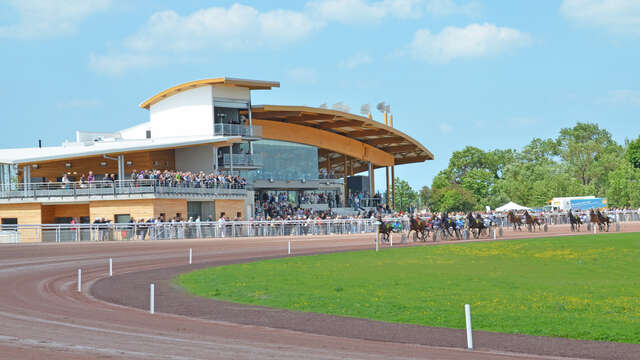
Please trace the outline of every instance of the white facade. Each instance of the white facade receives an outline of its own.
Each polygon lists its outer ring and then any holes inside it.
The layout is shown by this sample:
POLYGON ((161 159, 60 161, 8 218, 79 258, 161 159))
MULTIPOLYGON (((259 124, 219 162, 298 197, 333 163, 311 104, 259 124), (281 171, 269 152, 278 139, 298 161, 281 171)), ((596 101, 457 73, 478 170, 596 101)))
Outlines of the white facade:
POLYGON ((150 106, 150 110, 151 134, 152 138, 205 135, 212 136, 214 132, 213 90, 212 86, 204 86, 178 93, 154 104, 150 106))
POLYGON ((236 87, 232 87, 221 85, 215 85, 213 91, 213 97, 217 99, 222 99, 239 100, 248 102, 250 99, 250 91, 248 88, 236 87))
POLYGON ((119 131, 120 137, 123 139, 127 140, 146 139, 147 131, 151 131, 151 122, 146 122, 141 124, 119 131))
POLYGON ((210 173, 214 171, 214 149, 212 145, 203 145, 199 146, 189 147, 175 149, 175 161, 176 169, 180 171, 203 171, 206 173, 210 173))

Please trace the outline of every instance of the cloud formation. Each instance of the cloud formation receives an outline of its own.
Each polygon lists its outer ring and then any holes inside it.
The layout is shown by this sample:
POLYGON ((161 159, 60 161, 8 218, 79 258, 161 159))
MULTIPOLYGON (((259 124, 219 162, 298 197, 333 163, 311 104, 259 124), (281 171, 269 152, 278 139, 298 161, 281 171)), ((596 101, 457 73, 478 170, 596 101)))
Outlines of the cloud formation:
POLYGON ((411 56, 416 59, 436 63, 444 63, 461 58, 475 58, 483 56, 492 55, 529 45, 532 41, 531 36, 517 29, 505 27, 499 27, 493 24, 486 23, 482 24, 471 24, 463 28, 455 27, 446 27, 440 33, 434 34, 427 29, 421 29, 415 32, 413 40, 409 45, 409 51, 411 56))
POLYGON ((578 23, 603 28, 614 33, 630 35, 640 35, 640 1, 636 0, 564 0, 561 6, 560 10, 563 15, 569 19, 578 23))
POLYGON ((347 58, 340 62, 340 67, 352 70, 360 66, 374 62, 373 59, 369 54, 362 52, 353 55, 347 58))
POLYGON ((4 25, 0 25, 0 38, 17 39, 23 39, 50 38, 69 34, 75 32, 77 25, 91 15, 95 13, 103 11, 109 8, 111 4, 111 0, 9 0, 8 3, 19 15, 21 21, 14 24, 4 25))
MULTIPOLYGON (((99 73, 118 74, 132 68, 139 68, 152 63, 162 63, 152 59, 161 58, 171 62, 178 56, 186 57, 190 54, 198 54, 213 49, 224 52, 279 48, 306 38, 333 22, 356 24, 366 23, 390 17, 399 19, 418 18, 428 13, 439 16, 455 13, 467 14, 474 7, 473 2, 460 5, 452 0, 380 0, 376 1, 354 0, 311 0, 304 5, 301 10, 280 9, 261 11, 251 6, 236 3, 228 7, 212 7, 198 10, 192 13, 182 15, 172 10, 157 12, 151 15, 138 31, 126 38, 108 54, 91 54, 89 68, 99 73)), ((344 64, 348 69, 372 61, 361 53, 359 58, 347 59, 344 64)))

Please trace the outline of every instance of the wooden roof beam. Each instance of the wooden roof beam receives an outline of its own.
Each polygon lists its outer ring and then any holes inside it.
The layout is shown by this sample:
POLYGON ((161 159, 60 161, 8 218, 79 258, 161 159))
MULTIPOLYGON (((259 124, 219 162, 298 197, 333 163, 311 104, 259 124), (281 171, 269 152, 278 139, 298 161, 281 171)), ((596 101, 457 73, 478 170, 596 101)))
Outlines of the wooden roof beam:
POLYGON ((393 136, 391 137, 385 137, 368 140, 366 142, 371 145, 375 146, 380 145, 391 144, 395 144, 404 142, 408 141, 405 138, 397 136, 393 136))
POLYGON ((373 129, 371 130, 367 130, 348 132, 346 135, 357 138, 371 136, 376 136, 385 135, 389 133, 387 130, 377 129, 373 129))
POLYGON ((359 121, 355 121, 343 120, 342 121, 328 122, 318 125, 318 128, 323 129, 330 129, 346 127, 354 127, 361 126, 363 122, 359 121))
POLYGON ((390 147, 382 148, 383 151, 394 154, 396 153, 413 152, 419 149, 414 145, 402 145, 400 146, 394 146, 390 147))

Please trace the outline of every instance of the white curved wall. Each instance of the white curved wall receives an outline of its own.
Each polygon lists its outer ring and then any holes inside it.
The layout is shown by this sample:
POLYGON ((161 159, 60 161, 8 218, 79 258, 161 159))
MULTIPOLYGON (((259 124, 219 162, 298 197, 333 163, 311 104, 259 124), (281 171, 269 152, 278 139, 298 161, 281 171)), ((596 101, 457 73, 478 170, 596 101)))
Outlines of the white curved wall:
POLYGON ((205 135, 214 135, 213 125, 214 121, 213 100, 212 86, 204 86, 178 93, 150 106, 150 117, 152 138, 167 137, 205 135))

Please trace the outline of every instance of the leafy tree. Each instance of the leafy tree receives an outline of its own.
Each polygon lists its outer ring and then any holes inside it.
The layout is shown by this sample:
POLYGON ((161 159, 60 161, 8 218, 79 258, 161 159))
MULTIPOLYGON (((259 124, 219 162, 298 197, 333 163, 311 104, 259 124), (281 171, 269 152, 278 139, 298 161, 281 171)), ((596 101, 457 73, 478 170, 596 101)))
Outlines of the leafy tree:
POLYGON ((465 212, 473 210, 477 208, 477 202, 472 192, 469 191, 458 185, 454 184, 441 189, 433 190, 432 195, 432 210, 438 212, 464 211, 465 212))
POLYGON ((395 195, 396 197, 395 202, 396 210, 407 211, 409 210, 409 207, 415 207, 417 204, 418 195, 416 191, 412 189, 407 181, 396 178, 395 183, 395 195))
POLYGON ((628 161, 634 168, 639 169, 640 167, 640 135, 636 140, 629 143, 627 147, 626 153, 626 157, 628 161))
POLYGON ((420 190, 418 195, 419 199, 419 205, 425 208, 429 208, 430 207, 431 193, 431 189, 427 186, 423 186, 420 190))
POLYGON ((573 128, 562 128, 558 140, 558 145, 560 149, 560 155, 565 162, 568 169, 569 173, 581 181, 583 185, 588 185, 595 182, 596 187, 601 187, 608 172, 615 169, 621 153, 621 148, 612 138, 611 134, 605 129, 600 129, 597 124, 582 123, 578 122, 573 128))
POLYGON ((633 207, 637 207, 640 202, 640 169, 636 169, 629 161, 623 161, 617 169, 608 174, 608 184, 606 194, 608 200, 609 206, 618 208, 633 207))

